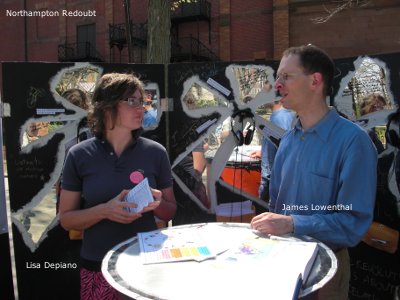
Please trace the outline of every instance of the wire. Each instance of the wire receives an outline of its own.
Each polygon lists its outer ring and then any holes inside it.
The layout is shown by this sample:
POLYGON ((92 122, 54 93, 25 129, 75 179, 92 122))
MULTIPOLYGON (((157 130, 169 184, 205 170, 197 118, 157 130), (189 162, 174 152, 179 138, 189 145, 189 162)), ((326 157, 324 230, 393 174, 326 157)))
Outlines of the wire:
MULTIPOLYGON (((232 190, 233 194, 235 192, 236 184, 236 170, 240 170, 240 176, 239 178, 240 182, 239 186, 240 206, 240 221, 242 224, 243 220, 243 201, 241 201, 243 197, 244 197, 242 193, 243 189, 243 160, 242 156, 244 156, 243 153, 243 148, 240 154, 239 168, 237 163, 238 161, 239 150, 239 146, 235 146, 237 147, 233 150, 236 152, 235 155, 235 160, 233 170, 233 181, 232 190)), ((233 202, 230 208, 230 221, 232 222, 233 220, 233 202)), ((241 124, 242 128, 241 127, 242 136, 244 133, 244 123, 242 120, 241 124)))

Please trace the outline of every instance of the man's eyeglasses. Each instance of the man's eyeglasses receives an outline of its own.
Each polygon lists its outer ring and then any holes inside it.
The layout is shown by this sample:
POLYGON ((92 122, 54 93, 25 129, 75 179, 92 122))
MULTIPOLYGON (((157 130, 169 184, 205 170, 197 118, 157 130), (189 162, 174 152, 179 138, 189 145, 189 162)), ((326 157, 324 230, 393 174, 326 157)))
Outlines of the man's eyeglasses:
POLYGON ((278 82, 284 83, 288 80, 293 77, 296 77, 298 75, 305 75, 307 74, 299 73, 283 73, 281 74, 277 74, 276 81, 280 81, 278 82))
POLYGON ((134 108, 136 108, 143 107, 144 103, 144 102, 143 98, 127 98, 122 100, 125 101, 129 104, 128 105, 134 108))

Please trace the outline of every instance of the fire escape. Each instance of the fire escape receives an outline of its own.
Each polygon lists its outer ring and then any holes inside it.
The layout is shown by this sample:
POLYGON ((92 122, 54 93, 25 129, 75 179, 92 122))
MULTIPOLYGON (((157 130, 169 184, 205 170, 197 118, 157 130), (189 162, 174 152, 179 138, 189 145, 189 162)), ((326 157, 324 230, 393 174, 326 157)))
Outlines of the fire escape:
MULTIPOLYGON (((192 36, 184 37, 179 37, 179 25, 188 22, 208 22, 209 44, 210 42, 211 20, 211 5, 208 1, 202 0, 192 3, 183 3, 175 10, 171 11, 171 62, 196 61, 215 61, 220 59, 205 45, 199 39, 199 32, 197 32, 197 39, 192 36)), ((140 62, 144 62, 142 58, 147 46, 147 23, 130 23, 131 39, 131 43, 136 53, 140 52, 140 62)), ((117 47, 120 52, 127 46, 126 31, 126 24, 109 24, 109 34, 110 48, 117 47)))
POLYGON ((97 51, 95 47, 89 42, 80 42, 78 43, 67 43, 58 45, 58 61, 63 62, 102 62, 104 61, 101 56, 97 51))
MULTIPOLYGON (((139 61, 143 63, 143 58, 147 44, 147 23, 130 23, 131 40, 131 44, 134 49, 134 51, 140 55, 139 61)), ((117 47, 121 54, 122 49, 127 46, 126 22, 119 24, 109 24, 109 42, 110 48, 117 47)), ((112 61, 111 57, 109 61, 112 61)), ((111 50, 110 53, 111 56, 111 50)))
POLYGON ((197 22, 197 28, 199 28, 199 22, 207 22, 208 26, 208 44, 211 45, 211 3, 205 0, 199 0, 192 3, 183 3, 175 10, 171 11, 171 62, 198 61, 216 61, 220 59, 212 52, 210 48, 200 41, 199 34, 199 29, 197 31, 197 38, 192 35, 180 38, 179 31, 180 24, 191 22, 197 22))

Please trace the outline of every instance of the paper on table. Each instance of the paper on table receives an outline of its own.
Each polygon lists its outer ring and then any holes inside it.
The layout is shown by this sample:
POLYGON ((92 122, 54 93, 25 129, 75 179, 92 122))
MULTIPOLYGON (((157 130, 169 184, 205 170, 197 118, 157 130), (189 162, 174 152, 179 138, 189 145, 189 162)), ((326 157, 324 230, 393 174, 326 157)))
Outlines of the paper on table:
POLYGON ((194 231, 186 229, 164 229, 162 230, 158 230, 140 233, 137 234, 140 248, 141 255, 143 258, 143 263, 146 264, 160 263, 181 261, 192 260, 201 261, 206 259, 213 258, 216 256, 209 248, 203 238, 199 230, 194 231))
POLYGON ((130 211, 136 213, 142 211, 144 207, 145 207, 150 203, 154 201, 147 178, 144 178, 142 181, 133 188, 131 190, 127 195, 125 200, 130 203, 134 203, 138 206, 134 208, 129 208, 130 211))
POLYGON ((279 269, 283 268, 286 275, 292 274, 293 276, 297 278, 300 272, 305 282, 310 271, 318 252, 318 245, 314 242, 309 242, 291 241, 280 239, 273 239, 254 237, 243 240, 240 244, 224 253, 221 257, 227 261, 231 262, 235 262, 239 264, 248 264, 255 263, 257 264, 264 263, 270 267, 275 266, 279 269), (288 265, 288 269, 284 267, 288 265), (274 265, 278 262, 278 265, 274 265))

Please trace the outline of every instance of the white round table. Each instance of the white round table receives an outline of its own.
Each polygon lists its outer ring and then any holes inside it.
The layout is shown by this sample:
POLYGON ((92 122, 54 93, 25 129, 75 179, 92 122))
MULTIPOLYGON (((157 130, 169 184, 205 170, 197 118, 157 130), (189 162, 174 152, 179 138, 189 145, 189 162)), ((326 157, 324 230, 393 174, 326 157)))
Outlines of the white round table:
MULTIPOLYGON (((186 261, 150 264, 143 264, 143 259, 140 255, 140 249, 137 237, 133 237, 121 243, 108 252, 102 263, 102 271, 107 281, 117 290, 128 298, 139 299, 197 300, 212 299, 272 299, 268 297, 269 289, 269 284, 276 288, 276 284, 282 284, 282 292, 285 288, 285 278, 278 280, 279 276, 268 272, 268 265, 255 264, 243 265, 245 267, 233 267, 218 257, 199 262, 195 261, 186 261)), ((337 261, 333 252, 324 244, 308 237, 289 237, 294 241, 310 241, 318 243, 318 253, 308 277, 299 293, 300 298, 320 288, 333 277, 337 268, 337 261)), ((256 234, 250 229, 249 224, 237 223, 204 223, 178 226, 169 228, 184 228, 195 230, 201 226, 205 226, 213 232, 220 234, 221 245, 226 241, 241 240, 245 235, 256 234)), ((282 269, 291 268, 282 260, 282 269)))

